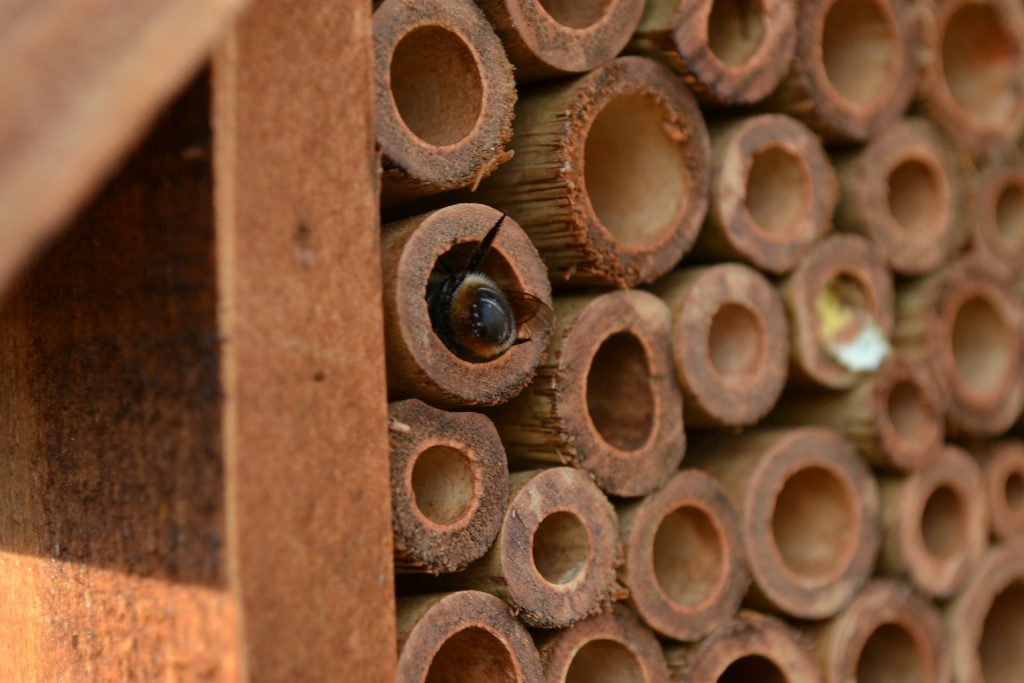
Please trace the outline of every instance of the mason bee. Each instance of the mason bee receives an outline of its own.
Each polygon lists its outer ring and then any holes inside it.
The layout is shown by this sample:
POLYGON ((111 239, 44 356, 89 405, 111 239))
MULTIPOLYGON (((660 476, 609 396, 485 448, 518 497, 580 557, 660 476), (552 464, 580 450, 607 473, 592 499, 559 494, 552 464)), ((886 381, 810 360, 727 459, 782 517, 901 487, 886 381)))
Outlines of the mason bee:
POLYGON ((536 317, 548 326, 553 312, 543 301, 529 293, 503 289, 491 278, 478 270, 487 254, 506 216, 504 212, 469 257, 462 270, 456 270, 443 258, 438 260, 444 272, 431 276, 427 293, 428 309, 433 329, 449 350, 461 359, 473 362, 486 362, 499 357, 513 346, 532 341, 529 336, 518 337, 521 327, 536 317))

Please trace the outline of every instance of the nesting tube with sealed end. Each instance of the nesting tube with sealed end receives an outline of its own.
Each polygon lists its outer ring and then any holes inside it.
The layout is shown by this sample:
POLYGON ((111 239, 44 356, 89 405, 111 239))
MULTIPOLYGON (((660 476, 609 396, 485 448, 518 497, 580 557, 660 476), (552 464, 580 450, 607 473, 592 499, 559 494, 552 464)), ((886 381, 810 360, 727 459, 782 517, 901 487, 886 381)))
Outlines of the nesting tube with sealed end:
POLYGON ((893 337, 896 347, 910 359, 928 367, 942 396, 947 412, 947 429, 952 433, 987 437, 1002 433, 1014 423, 1024 403, 1022 352, 1024 348, 1024 321, 1020 298, 1011 288, 1009 275, 994 261, 977 253, 959 258, 931 275, 901 285, 897 298, 897 322, 893 337))
POLYGON ((504 150, 512 135, 512 120, 516 98, 513 71, 499 39, 477 5, 469 0, 386 0, 376 8, 373 19, 376 101, 376 137, 382 157, 381 194, 383 203, 395 203, 471 185, 500 165, 510 154, 504 150))
POLYGON ((873 570, 879 543, 878 519, 879 501, 875 481, 852 445, 830 430, 811 427, 789 430, 764 430, 736 436, 713 438, 692 453, 690 464, 708 471, 723 485, 738 510, 752 581, 748 604, 779 611, 800 619, 819 619, 831 616, 847 605, 873 570))
POLYGON ((399 599, 397 625, 399 655, 395 680, 399 683, 419 683, 423 681, 444 681, 448 683, 476 683, 480 681, 504 681, 508 683, 541 683, 543 679, 538 653, 529 633, 516 619, 507 605, 495 596, 475 591, 460 591, 456 593, 414 596, 399 599))
POLYGON ((782 293, 789 315, 791 340, 791 377, 795 383, 818 385, 831 389, 848 389, 855 385, 863 373, 876 371, 890 350, 889 340, 893 327, 893 279, 877 248, 865 238, 855 235, 833 235, 815 246, 782 284, 782 293))
POLYGON ((609 494, 620 496, 641 496, 657 488, 677 469, 685 451, 682 396, 674 374, 670 336, 671 315, 665 303, 649 292, 625 289, 596 296, 563 296, 555 299, 555 323, 548 352, 533 382, 519 397, 491 412, 512 463, 531 465, 571 464, 584 470, 609 494))
POLYGON ((986 162, 980 170, 971 223, 971 235, 974 246, 990 257, 999 261, 1007 268, 1017 271, 1024 269, 1024 158, 1019 154, 1007 153, 986 162))
POLYGON ((638 502, 623 503, 618 506, 620 529, 625 551, 625 560, 620 576, 629 593, 629 603, 637 614, 652 628, 662 635, 676 640, 689 641, 700 639, 733 617, 738 609, 750 583, 738 516, 726 492, 708 475, 696 469, 685 469, 671 478, 666 485, 638 502))
POLYGON ((967 157, 933 125, 923 119, 916 118, 900 121, 882 131, 863 147, 836 157, 836 167, 840 181, 841 195, 836 215, 838 229, 861 233, 876 244, 891 268, 902 275, 918 275, 936 268, 955 252, 968 236, 966 222, 970 196, 967 187, 972 177, 967 157))
POLYGON ((643 10, 644 0, 477 0, 479 4, 501 38, 509 58, 516 68, 516 79, 521 82, 567 74, 587 72, 612 60, 628 42, 643 10))
POLYGON ((711 127, 713 170, 708 217, 694 248, 696 258, 718 260, 741 260, 769 273, 782 274, 792 269, 814 243, 828 233, 838 194, 835 174, 818 138, 801 123, 785 115, 763 114, 711 127))
POLYGON ((934 461, 905 477, 881 477, 879 484, 882 496, 882 524, 884 535, 879 561, 879 571, 885 575, 906 576, 922 592, 937 598, 947 598, 961 586, 985 548, 988 537, 988 521, 982 477, 976 462, 961 449, 947 445, 934 461))
POLYGON ((790 114, 802 120, 827 139, 838 141, 864 141, 879 133, 899 118, 911 101, 917 88, 919 51, 921 42, 915 12, 908 0, 800 0, 796 26, 797 46, 790 73, 766 103, 770 107, 790 114))
POLYGON ((560 628, 605 610, 620 595, 615 573, 622 557, 615 512, 609 501, 584 472, 573 468, 559 467, 550 469, 512 473, 510 477, 509 497, 501 529, 491 549, 462 573, 441 577, 442 583, 492 592, 508 602, 522 621, 535 628, 560 628))
POLYGON ((744 427, 758 422, 774 405, 786 382, 789 352, 787 319, 782 301, 772 284, 756 271, 741 264, 730 263, 675 271, 659 280, 654 289, 673 311, 672 346, 676 372, 683 390, 687 425, 702 427, 744 427))
POLYGON ((1024 125, 1024 12, 1017 0, 915 0, 916 9, 924 16, 929 26, 927 35, 930 58, 925 61, 919 95, 924 111, 977 156, 1016 142, 1024 125))
POLYGON ((992 531, 997 538, 1006 539, 1024 536, 1024 442, 1017 439, 1007 439, 971 448, 981 465, 992 531))
POLYGON ((508 483, 507 460, 497 432, 487 416, 471 412, 452 413, 436 409, 415 399, 389 404, 389 428, 393 526, 396 571, 455 572, 486 553, 498 532, 504 513, 508 483))
POLYGON ((623 605, 615 605, 609 612, 580 621, 567 629, 538 637, 540 654, 545 675, 545 683, 669 683, 669 673, 658 639, 623 605))
POLYGON ((672 268, 692 246, 706 211, 710 152, 707 130, 695 99, 670 69, 648 58, 623 56, 578 79, 545 86, 522 98, 516 109, 516 136, 513 140, 514 158, 481 184, 477 193, 481 200, 507 211, 530 235, 546 263, 553 282, 560 284, 631 286, 652 281, 672 268))
POLYGON ((875 467, 907 471, 926 465, 939 454, 944 440, 944 407, 931 379, 921 366, 909 362, 897 352, 889 355, 876 372, 868 376, 853 389, 843 392, 805 388, 794 390, 786 394, 768 418, 768 424, 784 426, 819 425, 833 429, 850 439, 875 467))
POLYGON ((772 92, 786 74, 795 52, 797 4, 785 0, 649 0, 629 49, 659 59, 670 65, 703 102, 714 105, 747 105, 760 101, 772 92))
MULTIPOLYGON (((459 357, 435 331, 428 298, 432 283, 448 269, 458 270, 465 267, 501 214, 490 207, 476 204, 459 204, 384 226, 382 237, 383 289, 388 385, 392 399, 416 397, 443 405, 494 405, 508 400, 529 383, 544 353, 550 329, 543 316, 530 320, 517 334, 528 341, 513 345, 498 357, 480 363, 459 357)), ((551 302, 550 286, 543 263, 524 231, 509 217, 505 218, 478 270, 504 291, 529 294, 547 307, 551 302)))
POLYGON ((742 610, 738 615, 704 639, 692 645, 666 644, 665 649, 666 659, 673 671, 673 680, 691 683, 749 683, 755 681, 762 683, 818 683, 821 679, 818 667, 801 636, 780 620, 754 611, 742 610))

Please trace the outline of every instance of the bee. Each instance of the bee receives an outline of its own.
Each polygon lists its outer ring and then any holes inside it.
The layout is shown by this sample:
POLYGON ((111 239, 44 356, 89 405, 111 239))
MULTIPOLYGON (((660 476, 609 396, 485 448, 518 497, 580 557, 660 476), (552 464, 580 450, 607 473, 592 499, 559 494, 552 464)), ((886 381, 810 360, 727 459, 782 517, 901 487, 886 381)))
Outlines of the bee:
POLYGON ((530 336, 519 336, 519 332, 525 324, 537 317, 545 326, 549 325, 553 314, 551 308, 538 298, 528 293, 503 289, 492 279, 478 270, 487 255, 507 215, 503 213, 469 257, 463 269, 455 270, 442 258, 439 262, 444 272, 431 276, 427 293, 428 309, 433 330, 451 352, 463 360, 474 362, 484 362, 496 359, 513 346, 533 341, 530 336))

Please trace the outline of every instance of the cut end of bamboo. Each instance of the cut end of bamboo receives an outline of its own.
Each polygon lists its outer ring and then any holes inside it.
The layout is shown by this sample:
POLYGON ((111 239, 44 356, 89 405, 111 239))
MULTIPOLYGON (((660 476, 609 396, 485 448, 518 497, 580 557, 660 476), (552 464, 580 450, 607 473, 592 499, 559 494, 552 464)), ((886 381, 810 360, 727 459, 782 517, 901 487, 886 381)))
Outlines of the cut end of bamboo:
POLYGON ((423 681, 444 681, 454 683, 482 681, 506 681, 510 683, 540 683, 543 679, 538 653, 528 632, 514 617, 506 604, 497 597, 476 591, 462 591, 448 594, 420 596, 398 600, 399 655, 396 681, 403 683, 419 683, 423 681))
MULTIPOLYGON (((514 345, 498 357, 484 362, 471 362, 458 357, 433 329, 427 296, 432 274, 444 273, 444 264, 461 269, 500 215, 495 209, 477 204, 459 204, 385 226, 382 241, 388 385, 393 398, 412 396, 445 405, 494 405, 508 400, 529 383, 546 347, 551 328, 540 315, 518 332, 531 341, 514 345)), ((528 293, 550 307, 552 298, 545 268, 529 238, 513 220, 506 218, 479 269, 503 290, 528 293)))
POLYGON ((661 489, 637 504, 624 507, 621 515, 625 557, 623 580, 630 592, 630 603, 645 622, 660 634, 678 640, 691 641, 703 637, 734 616, 749 584, 738 517, 725 491, 709 476, 697 470, 684 470, 676 475, 661 489))
POLYGON ((1024 164, 1018 159, 990 162, 980 174, 972 224, 972 235, 975 245, 991 257, 999 261, 1007 268, 1015 269, 1024 264, 1024 164))
POLYGON ((500 529, 505 507, 505 493, 508 487, 507 460, 497 432, 488 418, 476 413, 447 413, 413 399, 390 404, 389 423, 393 524, 395 539, 395 564, 398 571, 452 572, 461 569, 485 553, 500 529))
POLYGON ((469 185, 498 166, 505 155, 504 146, 512 136, 511 124, 516 96, 511 66, 498 39, 480 10, 471 2, 386 0, 375 10, 373 31, 375 44, 377 141, 383 155, 382 202, 393 203, 469 185))
POLYGON ((930 379, 921 367, 907 361, 896 353, 884 362, 874 376, 872 391, 877 449, 885 465, 900 470, 913 470, 928 463, 938 455, 944 438, 944 413, 941 401, 930 379))
POLYGON ((1005 440, 990 445, 980 454, 986 494, 993 532, 998 538, 1008 539, 1021 535, 1024 530, 1024 442, 1017 440, 1005 440))

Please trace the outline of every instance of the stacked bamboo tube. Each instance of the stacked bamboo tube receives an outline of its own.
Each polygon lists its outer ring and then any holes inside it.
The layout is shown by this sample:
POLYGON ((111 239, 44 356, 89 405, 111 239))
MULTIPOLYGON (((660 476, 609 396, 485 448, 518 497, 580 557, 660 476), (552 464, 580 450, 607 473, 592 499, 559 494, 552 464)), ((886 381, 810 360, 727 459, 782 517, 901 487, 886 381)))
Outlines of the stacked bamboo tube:
POLYGON ((460 0, 456 2, 385 0, 377 3, 378 144, 382 157, 383 260, 401 681, 688 681, 1008 683, 1024 676, 1024 216, 1024 11, 1016 0, 460 0), (493 355, 466 355, 452 325, 484 344, 506 333, 506 344, 493 355))

